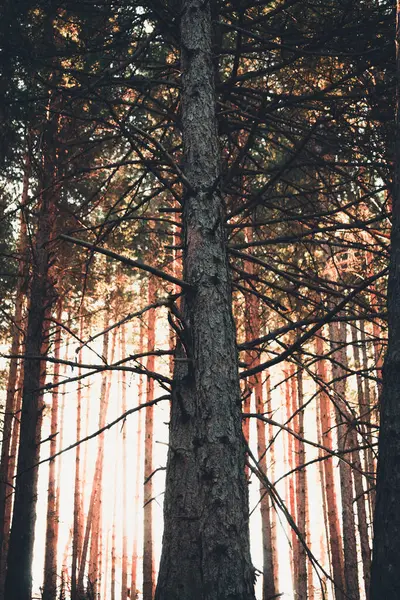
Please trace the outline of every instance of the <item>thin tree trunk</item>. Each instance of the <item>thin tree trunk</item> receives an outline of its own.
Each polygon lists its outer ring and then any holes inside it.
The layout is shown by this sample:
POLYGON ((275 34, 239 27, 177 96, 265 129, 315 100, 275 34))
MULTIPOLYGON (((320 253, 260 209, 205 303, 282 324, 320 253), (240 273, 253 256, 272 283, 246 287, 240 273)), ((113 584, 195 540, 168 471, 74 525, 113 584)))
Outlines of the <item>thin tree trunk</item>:
MULTIPOLYGON (((153 483, 152 477, 153 469, 153 406, 146 407, 145 418, 144 480, 144 525, 143 548, 143 600, 152 600, 154 596, 155 576, 153 549, 153 526, 152 519, 153 483)), ((155 348, 155 336, 156 314, 154 309, 148 311, 147 330, 147 352, 153 352, 155 348)), ((146 402, 151 402, 154 398, 154 379, 148 376, 146 391, 146 402)), ((148 304, 154 303, 155 295, 156 290, 154 278, 150 277, 148 285, 148 304)), ((151 355, 147 357, 146 369, 154 373, 155 367, 155 356, 151 355)))
MULTIPOLYGON (((263 558, 263 600, 267 600, 274 597, 277 592, 275 587, 274 572, 274 561, 271 531, 271 512, 270 497, 261 481, 260 488, 260 503, 262 534, 263 558)), ((245 335, 247 343, 259 336, 261 327, 259 299, 250 293, 245 296, 245 335)), ((263 396, 262 373, 249 377, 245 390, 246 397, 243 403, 243 413, 250 413, 250 406, 251 395, 254 391, 257 414, 263 415, 265 411, 263 396)), ((259 466, 263 472, 267 473, 266 443, 265 424, 261 419, 257 419, 256 425, 257 429, 257 447, 259 466)), ((249 369, 261 364, 258 351, 246 351, 246 361, 249 369)), ((250 420, 246 417, 243 421, 243 431, 245 439, 249 444, 249 428, 250 420)), ((253 241, 253 229, 249 228, 247 236, 248 241, 253 241)), ((249 263, 250 274, 254 273, 255 267, 253 263, 249 263)))
MULTIPOLYGON (((330 337, 330 344, 332 352, 332 368, 333 388, 335 396, 335 407, 338 441, 338 449, 345 457, 350 458, 351 454, 346 454, 351 440, 349 434, 349 423, 353 422, 345 400, 346 394, 346 369, 347 365, 346 342, 346 323, 330 323, 329 327, 330 337)), ((358 563, 356 539, 355 517, 353 509, 354 494, 353 490, 352 467, 343 461, 339 461, 339 468, 341 487, 343 538, 345 590, 349 600, 360 600, 358 573, 358 563)))
POLYGON ((185 293, 181 322, 184 328, 176 356, 174 377, 164 511, 164 536, 156 600, 254 600, 254 572, 250 557, 248 521, 248 493, 244 470, 245 457, 241 423, 241 404, 235 334, 224 222, 224 206, 219 190, 220 179, 213 60, 211 6, 201 0, 183 0, 181 13, 182 91, 182 131, 184 154, 184 171, 191 189, 186 190, 183 212, 184 258, 184 279, 193 287, 185 293))
MULTIPOLYGON (((274 560, 273 561, 273 570, 274 588, 277 592, 279 589, 278 553, 277 532, 277 521, 276 508, 271 504, 270 514, 271 530, 271 544, 273 551, 274 560)), ((275 480, 275 458, 274 435, 274 431, 273 427, 270 423, 268 426, 268 439, 270 459, 270 479, 273 483, 275 480)), ((271 377, 268 371, 266 375, 266 407, 269 418, 272 418, 272 402, 271 381, 271 377)))
MULTIPOLYGON (((48 496, 48 500, 46 526, 46 536, 43 591, 43 600, 55 600, 57 592, 57 560, 58 526, 59 516, 57 512, 56 483, 56 467, 55 458, 49 462, 48 496)), ((58 387, 54 387, 52 394, 52 402, 50 439, 50 456, 54 455, 57 450, 58 416, 59 404, 58 391, 58 387)), ((61 328, 57 327, 54 346, 54 356, 57 362, 60 358, 61 332, 61 328)), ((54 366, 53 384, 58 385, 59 381, 60 363, 56 362, 54 366)), ((61 323, 62 308, 62 304, 59 299, 57 310, 57 321, 61 323)))
MULTIPOLYGON (((345 600, 344 591, 344 578, 343 567, 342 544, 339 522, 332 458, 328 458, 323 461, 326 495, 329 538, 334 586, 335 600, 345 600)), ((322 442, 325 448, 332 449, 332 427, 330 399, 326 391, 321 389, 319 395, 322 442)), ((323 360, 324 352, 322 337, 316 336, 316 355, 321 358, 317 363, 317 374, 319 379, 322 384, 326 384, 327 380, 327 372, 325 360, 323 360)))
MULTIPOLYGON (((121 600, 127 600, 128 586, 128 563, 127 544, 128 540, 127 531, 128 526, 127 517, 127 438, 126 425, 124 423, 122 433, 122 562, 121 585, 121 600)), ((127 409, 126 392, 127 380, 125 371, 122 371, 121 377, 122 391, 122 413, 125 413, 127 409)), ((126 356, 126 336, 125 327, 122 325, 120 344, 122 358, 126 356)))
MULTIPOLYGON (((139 516, 141 508, 140 503, 140 495, 141 483, 140 479, 142 452, 142 419, 143 411, 141 410, 137 415, 136 450, 136 473, 134 499, 134 533, 132 554, 131 577, 131 597, 135 600, 138 587, 137 588, 138 562, 138 540, 139 516)), ((143 319, 140 321, 139 342, 139 354, 143 353, 144 325, 143 319)), ((143 402, 143 375, 139 375, 138 396, 138 405, 140 406, 143 402)))
MULTIPOLYGON (((88 581, 95 599, 99 588, 99 580, 100 574, 98 569, 99 563, 98 559, 100 546, 101 520, 103 501, 103 479, 104 447, 104 432, 98 436, 98 451, 92 491, 91 502, 92 507, 91 516, 92 522, 90 552, 88 575, 88 581)), ((101 429, 105 426, 110 395, 111 375, 107 373, 103 375, 101 389, 100 406, 98 427, 101 429)), ((104 336, 102 355, 108 363, 109 345, 109 335, 107 332, 104 336)), ((115 353, 117 331, 115 328, 112 335, 111 362, 112 364, 115 353)), ((104 321, 104 331, 108 325, 108 316, 106 313, 104 321)), ((90 527, 89 522, 87 527, 90 527)))
MULTIPOLYGON (((368 366, 367 342, 364 322, 360 322, 361 335, 362 361, 363 369, 365 373, 364 382, 364 409, 365 415, 363 419, 370 425, 372 421, 372 407, 374 403, 371 397, 371 391, 370 382, 368 378, 368 366)), ((371 434, 371 428, 367 425, 366 435, 369 446, 366 452, 367 462, 367 471, 371 482, 375 481, 376 467, 375 468, 374 454, 372 449, 373 437, 371 434)), ((368 496, 371 518, 373 518, 375 507, 375 486, 371 484, 368 496)))
MULTIPOLYGON (((355 489, 358 520, 358 528, 360 539, 360 543, 363 568, 364 583, 366 598, 368 600, 369 596, 371 564, 371 553, 369 541, 367 512, 366 507, 366 495, 364 490, 362 473, 363 467, 360 456, 360 452, 357 448, 358 443, 356 430, 352 430, 349 444, 354 450, 352 454, 352 458, 354 466, 353 475, 355 489)), ((361 422, 359 426, 363 435, 362 438, 364 443, 369 441, 369 432, 364 424, 365 420, 369 420, 369 415, 365 403, 365 399, 360 370, 360 357, 356 327, 351 327, 353 347, 354 361, 356 373, 357 392, 360 417, 361 422)), ((365 471, 369 472, 369 466, 373 461, 367 457, 371 452, 371 448, 367 448, 364 452, 365 458, 365 471)), ((367 482, 370 486, 370 474, 368 474, 367 482)))
MULTIPOLYGON (((293 369, 291 364, 289 368, 284 370, 285 382, 285 401, 286 415, 287 423, 291 419, 293 412, 294 391, 291 384, 294 380, 293 369)), ((291 550, 291 563, 295 593, 297 593, 298 575, 298 539, 295 531, 292 527, 290 530, 291 550)), ((287 478, 287 501, 290 514, 296 523, 295 481, 294 475, 292 474, 287 478)), ((286 453, 286 457, 285 461, 288 471, 293 471, 295 464, 294 456, 295 448, 294 440, 291 434, 287 434, 285 447, 286 453)), ((288 423, 295 429, 296 425, 292 423, 288 423)))
MULTIPOLYGON (((297 526, 304 542, 307 542, 306 529, 306 515, 307 489, 306 468, 298 468, 305 463, 305 451, 304 442, 296 439, 295 450, 296 477, 297 515, 297 526)), ((298 600, 308 600, 307 589, 307 558, 304 546, 299 542, 298 544, 297 593, 298 600)), ((304 423, 303 398, 303 374, 300 368, 297 373, 297 396, 298 400, 296 409, 300 410, 296 418, 297 432, 300 438, 304 439, 304 423)))
MULTIPOLYGON (((74 493, 73 533, 72 536, 72 555, 71 578, 71 600, 79 600, 83 593, 83 588, 77 586, 77 571, 79 562, 81 558, 82 541, 81 538, 81 520, 83 516, 81 512, 81 469, 80 465, 81 455, 81 445, 76 446, 75 457, 75 470, 74 493)), ((81 409, 82 391, 81 384, 78 380, 76 415, 76 442, 80 441, 81 437, 81 409)), ((83 340, 83 307, 81 306, 80 322, 79 329, 79 339, 83 340)), ((82 361, 82 350, 79 351, 78 358, 80 364, 82 361)), ((81 376, 81 368, 78 368, 78 376, 81 376)))

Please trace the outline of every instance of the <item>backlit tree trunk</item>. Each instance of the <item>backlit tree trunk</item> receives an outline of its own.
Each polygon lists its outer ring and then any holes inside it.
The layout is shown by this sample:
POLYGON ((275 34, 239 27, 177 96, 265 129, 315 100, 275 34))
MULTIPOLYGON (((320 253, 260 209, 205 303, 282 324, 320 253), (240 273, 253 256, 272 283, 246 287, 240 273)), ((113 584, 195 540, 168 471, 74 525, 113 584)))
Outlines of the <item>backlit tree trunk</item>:
MULTIPOLYGON (((152 479, 153 467, 153 421, 154 407, 150 406, 145 408, 145 438, 144 461, 144 525, 143 548, 143 600, 152 600, 154 593, 155 578, 153 550, 153 530, 152 513, 153 491, 152 479)), ((147 352, 154 352, 155 346, 155 336, 156 314, 154 308, 147 312, 147 352)), ((154 398, 154 379, 151 377, 147 377, 146 402, 151 402, 154 398)), ((148 304, 152 304, 155 299, 155 294, 156 290, 154 278, 150 278, 148 286, 148 304)), ((154 373, 155 367, 155 354, 147 356, 146 369, 154 373)))
MULTIPOLYGON (((332 373, 338 441, 338 450, 343 453, 345 459, 351 459, 351 454, 346 452, 352 440, 350 425, 352 421, 351 414, 346 404, 345 396, 346 392, 346 369, 347 365, 346 342, 346 323, 330 323, 329 327, 332 355, 332 373)), ((342 502, 343 544, 345 590, 349 600, 359 600, 358 563, 356 540, 355 517, 353 503, 354 499, 352 469, 346 462, 340 460, 339 465, 341 498, 342 502)))
MULTIPOLYGON (((328 458, 323 461, 326 496, 328 527, 332 569, 334 584, 335 600, 344 600, 344 585, 343 564, 342 547, 335 485, 332 458, 328 458)), ((330 399, 325 390, 321 389, 319 396, 322 442, 325 448, 332 449, 332 425, 330 399)), ((320 359, 317 363, 317 375, 322 385, 327 383, 327 371, 325 361, 320 359)), ((324 357, 323 341, 321 337, 316 336, 316 353, 318 357, 324 357)))
POLYGON ((184 296, 182 322, 184 329, 176 355, 172 400, 164 514, 164 536, 156 600, 254 600, 254 570, 250 561, 248 519, 248 494, 244 471, 245 458, 241 424, 241 402, 229 272, 224 224, 224 209, 219 187, 220 176, 213 61, 211 6, 201 0, 183 0, 181 13, 182 125, 184 152, 184 172, 191 188, 185 192, 183 216, 184 252, 184 280, 193 287, 184 296))
MULTIPOLYGON (((49 462, 48 497, 47 515, 46 526, 46 538, 43 591, 43 600, 55 600, 57 591, 57 558, 58 526, 59 516, 57 510, 56 483, 56 467, 55 458, 49 462)), ((50 434, 51 438, 50 445, 50 456, 54 455, 57 450, 58 416, 58 408, 59 404, 58 397, 58 387, 54 387, 52 394, 51 427, 50 434)), ((54 347, 54 356, 57 361, 60 357, 61 329, 58 325, 56 332, 54 347)), ((59 381, 60 367, 60 363, 56 362, 54 366, 53 384, 58 385, 59 381)), ((57 315, 56 317, 59 324, 61 322, 62 308, 61 301, 58 301, 57 315)))

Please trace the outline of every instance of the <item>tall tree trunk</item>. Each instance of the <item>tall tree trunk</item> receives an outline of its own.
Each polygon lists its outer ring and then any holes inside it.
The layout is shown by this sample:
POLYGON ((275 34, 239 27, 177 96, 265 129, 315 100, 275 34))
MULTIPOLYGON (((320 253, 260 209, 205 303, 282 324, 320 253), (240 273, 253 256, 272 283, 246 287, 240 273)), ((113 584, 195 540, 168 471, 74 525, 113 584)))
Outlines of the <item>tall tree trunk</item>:
POLYGON ((396 21, 396 54, 397 70, 396 89, 397 95, 396 118, 396 136, 394 186, 392 217, 392 227, 387 306, 388 310, 388 346, 383 369, 383 388, 380 408, 381 412, 378 454, 377 485, 376 504, 374 519, 374 536, 371 578, 371 600, 400 597, 400 513, 399 509, 400 501, 400 348, 400 171, 400 0, 397 0, 396 21))
POLYGON ((224 223, 224 208, 219 188, 220 178, 213 59, 211 6, 201 0, 183 0, 181 13, 182 127, 184 154, 184 172, 190 186, 184 199, 183 216, 184 250, 184 279, 193 287, 185 294, 182 321, 184 329, 177 352, 173 388, 164 513, 164 536, 156 600, 224 600, 230 598, 241 600, 254 600, 254 572, 250 557, 248 521, 248 493, 244 470, 245 459, 241 423, 241 404, 235 333, 224 223))
MULTIPOLYGON (((332 458, 326 458, 323 462, 326 494, 327 512, 329 535, 329 540, 331 556, 335 598, 337 600, 345 600, 344 591, 344 578, 343 567, 342 544, 340 529, 332 458)), ((330 399, 326 391, 322 389, 319 394, 322 441, 325 448, 332 449, 332 427, 330 399)), ((325 360, 323 360, 324 352, 322 337, 316 336, 316 353, 319 358, 317 365, 317 373, 319 380, 322 384, 326 384, 327 380, 327 372, 325 360)))
MULTIPOLYGON (((77 581, 77 571, 79 562, 81 558, 82 541, 81 536, 81 521, 83 517, 81 510, 81 468, 80 464, 81 458, 81 445, 78 444, 75 451, 75 470, 74 493, 73 531, 72 536, 72 554, 71 577, 71 600, 78 600, 83 593, 83 588, 78 588, 77 581)), ((76 412, 76 442, 80 441, 81 437, 81 431, 82 409, 81 405, 82 395, 82 390, 80 381, 78 381, 76 412)), ((80 322, 79 329, 79 339, 82 340, 84 328, 83 317, 83 306, 81 306, 80 322)), ((78 362, 82 363, 82 350, 79 351, 78 358, 78 362)), ((78 368, 78 376, 81 376, 81 368, 78 368)))
MULTIPOLYGON (((297 439, 295 445, 296 484, 297 527, 305 543, 307 542, 306 527, 307 480, 306 477, 306 468, 298 468, 305 463, 305 451, 304 442, 297 439)), ((307 558, 304 546, 299 541, 298 546, 297 593, 298 600, 307 600, 307 558)), ((304 420, 303 399, 303 373, 300 368, 297 373, 297 404, 298 414, 296 418, 297 432, 300 438, 304 439, 304 420)))
MULTIPOLYGON (((284 370, 285 382, 285 397, 286 419, 293 429, 297 429, 295 423, 289 422, 293 414, 293 409, 294 391, 292 385, 294 378, 292 365, 289 365, 289 368, 284 370)), ((290 530, 291 550, 291 563, 295 592, 297 595, 298 573, 298 539, 295 531, 292 527, 290 530)), ((286 478, 288 507, 290 514, 296 523, 295 479, 293 472, 289 477, 286 478)), ((295 464, 294 456, 295 446, 292 434, 287 434, 285 447, 286 455, 285 461, 288 471, 293 471, 295 464)))
MULTIPOLYGON (((14 475, 14 467, 10 473, 10 446, 12 439, 12 428, 15 417, 18 367, 18 359, 11 357, 8 378, 1 450, 0 471, 0 600, 4 600, 4 591, 9 535, 10 518, 7 513, 11 514, 12 492, 11 482, 14 475)), ((24 289, 27 277, 27 230, 24 211, 28 198, 29 182, 31 167, 30 154, 28 149, 25 158, 23 187, 21 201, 21 212, 18 251, 20 258, 16 290, 14 320, 11 330, 12 339, 11 346, 11 355, 17 355, 20 349, 24 300, 24 289)))
MULTIPOLYGON (((121 585, 121 600, 127 600, 128 582, 128 565, 127 542, 128 541, 127 530, 128 525, 127 520, 127 438, 126 425, 124 422, 122 433, 122 562, 121 585)), ((122 394, 121 392, 122 402, 122 413, 125 413, 127 409, 126 394, 127 379, 125 371, 122 371, 121 376, 122 394)), ((121 331, 120 345, 121 351, 121 358, 126 357, 126 335, 125 328, 123 325, 121 331)))
MULTIPOLYGON (((360 322, 361 337, 362 361, 363 369, 365 373, 364 382, 364 408, 365 415, 364 419, 368 424, 366 434, 369 446, 366 452, 367 464, 367 471, 371 482, 374 482, 375 478, 376 470, 374 458, 374 453, 372 449, 373 438, 370 427, 372 420, 372 409, 374 402, 371 396, 371 388, 368 376, 368 366, 369 368, 367 349, 367 339, 364 322, 360 322)), ((368 498, 370 507, 371 521, 373 517, 375 506, 375 486, 371 483, 368 498)))
MULTIPOLYGON (((56 466, 55 459, 52 459, 49 464, 48 495, 47 517, 46 524, 46 536, 43 591, 43 600, 55 600, 57 592, 57 560, 58 526, 59 516, 57 511, 56 484, 56 466)), ((50 443, 50 456, 54 455, 57 450, 58 408, 59 404, 58 397, 58 387, 54 387, 52 394, 51 427, 50 434, 51 438, 50 443)), ((57 326, 54 349, 54 356, 57 362, 60 358, 61 332, 61 328, 57 326)), ((60 363, 56 362, 54 366, 53 384, 58 385, 59 381, 60 363)), ((61 323, 62 308, 62 304, 59 299, 57 310, 57 321, 61 323)))
MULTIPOLYGON (((101 520, 103 501, 103 479, 104 447, 104 432, 98 436, 98 451, 91 498, 92 511, 91 518, 91 538, 88 577, 89 586, 93 594, 93 598, 97 599, 97 592, 99 588, 99 582, 100 574, 98 569, 99 563, 98 559, 100 548, 101 520)), ((110 393, 111 381, 111 377, 110 373, 105 373, 102 380, 99 417, 98 428, 101 429, 105 426, 106 422, 110 393)), ((107 332, 104 336, 102 355, 108 363, 109 347, 109 335, 107 332)), ((115 328, 112 336, 111 359, 111 364, 113 362, 116 344, 117 331, 115 328)), ((108 325, 108 315, 106 312, 104 322, 104 330, 108 325)), ((87 526, 90 527, 89 521, 87 526)))
MULTIPOLYGON (((276 508, 271 504, 270 516, 271 530, 271 545, 274 553, 273 568, 274 590, 279 591, 279 576, 278 563, 279 559, 278 554, 277 531, 277 521, 276 508)), ((275 458, 274 435, 274 429, 272 424, 268 424, 268 438, 270 458, 270 478, 273 483, 275 480, 275 458)), ((269 371, 266 375, 266 407, 269 417, 272 418, 272 403, 271 378, 269 371)))
MULTIPOLYGON (((330 323, 329 327, 332 355, 332 368, 333 388, 335 396, 335 407, 338 441, 338 449, 348 461, 352 455, 346 452, 352 440, 350 433, 352 418, 345 401, 347 356, 346 351, 346 323, 330 323)), ((343 541, 345 590, 349 600, 360 600, 358 574, 358 563, 356 537, 355 517, 353 507, 354 496, 353 489, 352 467, 343 461, 339 461, 340 485, 342 506, 343 541)))
MULTIPOLYGON (((142 452, 142 416, 143 412, 141 409, 137 415, 136 448, 136 473, 134 499, 134 533, 132 553, 131 578, 131 597, 135 600, 137 591, 138 559, 138 537, 140 506, 140 496, 141 482, 140 480, 142 452)), ((143 383, 144 375, 139 375, 138 396, 138 405, 140 406, 143 402, 143 383)), ((140 321, 139 342, 139 354, 143 353, 144 324, 142 320, 140 321)))
MULTIPOLYGON (((152 477, 153 469, 153 414, 154 410, 153 406, 146 407, 145 418, 145 438, 144 461, 144 514, 143 557, 143 600, 152 600, 154 596, 155 576, 153 549, 153 525, 152 521, 153 481, 152 477)), ((155 346, 155 334, 156 314, 154 308, 147 312, 147 352, 154 352, 155 346)), ((151 402, 154 398, 154 379, 151 377, 147 377, 146 402, 151 402)), ((154 278, 150 276, 148 286, 148 304, 154 303, 156 290, 154 278)), ((155 372, 155 355, 148 355, 146 366, 147 371, 155 372)))
POLYGON ((55 299, 55 294, 50 269, 54 246, 51 242, 54 236, 55 210, 55 196, 57 192, 55 184, 55 171, 56 159, 55 144, 57 123, 54 118, 46 123, 43 147, 44 147, 41 180, 41 192, 37 234, 33 249, 32 276, 30 291, 24 365, 24 376, 18 462, 13 517, 10 536, 5 587, 5 597, 17 600, 31 600, 32 584, 32 565, 36 515, 38 469, 34 465, 38 462, 40 454, 40 439, 43 405, 41 383, 44 366, 38 358, 47 344, 45 321, 51 305, 55 299))
MULTIPOLYGON (((271 531, 271 507, 269 495, 266 491, 265 486, 261 481, 260 488, 260 503, 262 534, 263 560, 263 600, 267 600, 274 597, 277 592, 275 587, 274 572, 274 561, 271 531)), ((246 343, 257 337, 261 329, 260 316, 260 301, 255 295, 248 293, 245 297, 245 331, 246 343)), ((246 397, 243 403, 243 413, 250 413, 250 405, 251 395, 254 391, 257 414, 263 415, 266 411, 263 399, 263 387, 262 380, 263 374, 260 373, 249 377, 245 390, 246 397)), ((266 435, 265 431, 266 425, 261 419, 257 419, 257 447, 259 466, 263 472, 267 473, 266 442, 266 435)), ((259 352, 250 350, 246 354, 246 360, 249 369, 260 365, 259 352)), ((247 417, 243 422, 243 431, 246 441, 249 442, 249 427, 250 421, 247 417)), ((247 235, 248 242, 253 240, 253 229, 249 228, 247 235)), ((249 263, 249 274, 253 274, 255 270, 255 264, 249 263)))

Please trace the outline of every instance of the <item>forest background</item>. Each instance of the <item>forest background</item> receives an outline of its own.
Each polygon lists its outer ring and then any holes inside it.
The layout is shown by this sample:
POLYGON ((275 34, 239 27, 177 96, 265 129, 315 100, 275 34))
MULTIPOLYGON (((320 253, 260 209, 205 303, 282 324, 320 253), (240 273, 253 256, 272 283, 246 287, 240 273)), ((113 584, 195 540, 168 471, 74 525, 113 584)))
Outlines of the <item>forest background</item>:
MULTIPOLYGON (((6 0, 0 9, 1 225, 0 259, 3 435, 0 466, 0 598, 22 600, 154 598, 161 547, 163 497, 168 450, 177 453, 168 437, 169 404, 182 364, 188 363, 188 322, 182 300, 192 290, 183 275, 187 248, 182 211, 193 191, 181 138, 185 133, 182 117, 182 55, 197 55, 184 42, 183 7, 197 2, 177 2, 6 0)), ((387 343, 386 287, 390 252, 390 219, 394 193, 396 68, 394 3, 379 0, 237 1, 204 3, 212 18, 212 65, 219 146, 219 173, 208 193, 222 197, 224 223, 212 223, 211 232, 225 230, 237 340, 244 437, 247 443, 245 475, 249 491, 251 547, 257 598, 361 600, 369 597, 382 367, 387 343)), ((210 482, 216 476, 211 467, 203 477, 210 482)))

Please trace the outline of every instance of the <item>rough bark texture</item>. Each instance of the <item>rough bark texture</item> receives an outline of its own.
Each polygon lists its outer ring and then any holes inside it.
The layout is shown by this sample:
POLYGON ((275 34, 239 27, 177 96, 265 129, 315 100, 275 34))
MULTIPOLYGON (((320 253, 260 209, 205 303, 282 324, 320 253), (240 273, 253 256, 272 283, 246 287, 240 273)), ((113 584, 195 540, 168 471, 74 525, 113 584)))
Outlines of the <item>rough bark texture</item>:
POLYGON ((400 0, 397 1, 396 46, 397 68, 396 150, 395 181, 392 215, 392 227, 387 306, 388 310, 388 347, 383 370, 383 389, 381 399, 381 412, 377 480, 377 489, 374 522, 374 537, 370 600, 400 598, 400 513, 399 509, 400 497, 400 322, 400 132, 400 0))
POLYGON ((182 322, 184 326, 178 351, 173 386, 166 488, 164 508, 164 537, 156 600, 254 600, 254 570, 250 561, 248 519, 248 494, 244 471, 244 448, 241 426, 241 403, 228 262, 224 226, 223 202, 219 190, 219 153, 215 112, 215 97, 210 3, 199 0, 183 0, 181 13, 182 83, 182 119, 184 154, 184 170, 191 187, 185 198, 183 214, 184 244, 184 278, 193 288, 185 295, 182 322))

